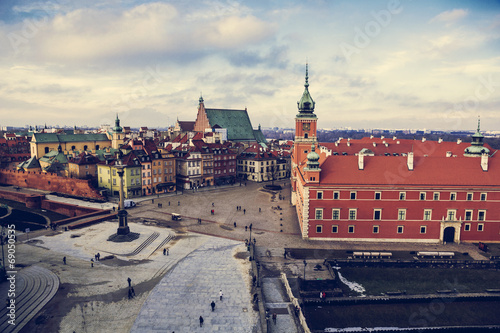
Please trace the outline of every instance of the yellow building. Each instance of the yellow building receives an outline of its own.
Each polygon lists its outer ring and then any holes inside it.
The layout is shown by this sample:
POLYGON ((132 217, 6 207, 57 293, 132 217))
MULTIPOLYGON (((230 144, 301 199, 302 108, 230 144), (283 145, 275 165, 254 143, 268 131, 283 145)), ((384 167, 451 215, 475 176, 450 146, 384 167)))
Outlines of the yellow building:
POLYGON ((96 156, 92 155, 87 152, 84 152, 74 158, 68 159, 68 166, 69 176, 74 178, 87 179, 97 176, 97 164, 99 160, 96 156))
MULTIPOLYGON (((121 158, 124 171, 123 180, 124 198, 130 198, 142 195, 141 194, 141 164, 138 158, 134 154, 130 153, 121 158)), ((97 165, 98 177, 98 188, 107 190, 108 194, 112 196, 119 196, 120 182, 119 184, 120 179, 118 175, 119 166, 117 166, 117 160, 105 161, 97 165)))
POLYGON ((112 141, 108 139, 107 134, 67 134, 45 133, 34 133, 30 145, 31 157, 35 157, 39 159, 51 151, 58 151, 59 147, 66 155, 72 151, 93 151, 106 148, 112 146, 112 141))

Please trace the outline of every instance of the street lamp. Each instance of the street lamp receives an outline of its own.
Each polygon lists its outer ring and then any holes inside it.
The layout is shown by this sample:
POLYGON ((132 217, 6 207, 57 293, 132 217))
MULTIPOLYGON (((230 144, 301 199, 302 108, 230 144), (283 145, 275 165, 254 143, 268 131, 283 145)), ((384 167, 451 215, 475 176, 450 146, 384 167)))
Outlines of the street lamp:
POLYGON ((303 260, 304 266, 304 280, 305 282, 306 274, 305 276, 306 272, 306 269, 307 263, 305 259, 303 260))

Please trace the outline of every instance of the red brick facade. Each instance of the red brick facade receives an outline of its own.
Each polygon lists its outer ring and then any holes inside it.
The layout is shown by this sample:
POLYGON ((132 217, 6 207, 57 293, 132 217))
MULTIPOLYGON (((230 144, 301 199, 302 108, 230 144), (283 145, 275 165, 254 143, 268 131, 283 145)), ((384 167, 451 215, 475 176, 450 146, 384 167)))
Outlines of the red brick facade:
POLYGON ((0 170, 0 183, 22 187, 40 189, 38 190, 50 191, 77 197, 89 198, 99 200, 104 200, 97 190, 91 187, 89 180, 71 178, 63 177, 52 174, 48 174, 40 172, 32 172, 4 170, 0 170))

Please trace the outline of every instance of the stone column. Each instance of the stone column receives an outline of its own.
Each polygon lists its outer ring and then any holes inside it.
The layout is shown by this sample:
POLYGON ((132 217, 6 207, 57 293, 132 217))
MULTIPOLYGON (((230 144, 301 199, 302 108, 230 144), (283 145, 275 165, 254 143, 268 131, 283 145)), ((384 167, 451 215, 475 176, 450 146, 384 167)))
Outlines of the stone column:
POLYGON ((124 170, 123 166, 118 166, 118 171, 117 171, 119 178, 119 196, 120 198, 118 214, 119 222, 119 226, 117 230, 117 234, 120 235, 126 235, 130 233, 130 230, 128 225, 127 218, 128 213, 127 212, 124 208, 123 180, 124 170))

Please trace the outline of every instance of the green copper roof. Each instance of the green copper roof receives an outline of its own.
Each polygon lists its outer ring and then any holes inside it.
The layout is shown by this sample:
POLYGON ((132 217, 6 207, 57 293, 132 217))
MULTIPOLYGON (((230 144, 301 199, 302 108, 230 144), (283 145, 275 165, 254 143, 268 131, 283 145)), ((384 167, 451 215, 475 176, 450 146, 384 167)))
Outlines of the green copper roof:
POLYGON ((256 140, 258 143, 262 143, 266 144, 267 142, 267 141, 260 128, 259 126, 259 129, 255 130, 253 130, 254 136, 256 140))
POLYGON ((472 135, 472 137, 471 146, 465 148, 464 153, 465 156, 478 156, 484 153, 488 153, 488 155, 490 151, 488 148, 484 147, 484 137, 480 132, 480 120, 478 117, 478 125, 476 133, 472 135))
POLYGON ((36 157, 31 157, 31 158, 27 160, 20 163, 17 167, 25 170, 35 168, 40 168, 40 165, 36 157))
POLYGON ((303 94, 299 102, 297 102, 299 111, 299 113, 296 117, 309 117, 316 118, 316 115, 312 112, 314 112, 315 103, 312 98, 308 90, 309 85, 308 80, 308 66, 306 63, 306 72, 305 83, 304 87, 305 87, 303 94))
POLYGON ((252 141, 256 140, 254 133, 248 114, 246 110, 213 109, 205 109, 211 127, 218 125, 222 128, 227 128, 227 139, 231 141, 252 141))
POLYGON ((318 170, 319 168, 320 163, 319 162, 320 156, 315 151, 315 146, 314 143, 311 147, 311 153, 310 151, 307 155, 307 165, 305 169, 306 170, 318 170))
POLYGON ((39 143, 62 143, 75 142, 96 141, 109 141, 108 137, 104 134, 66 134, 44 133, 33 133, 33 140, 39 143))
POLYGON ((116 116, 115 122, 115 126, 113 128, 113 132, 117 133, 121 133, 123 130, 123 129, 120 125, 120 121, 118 117, 118 113, 116 116))

